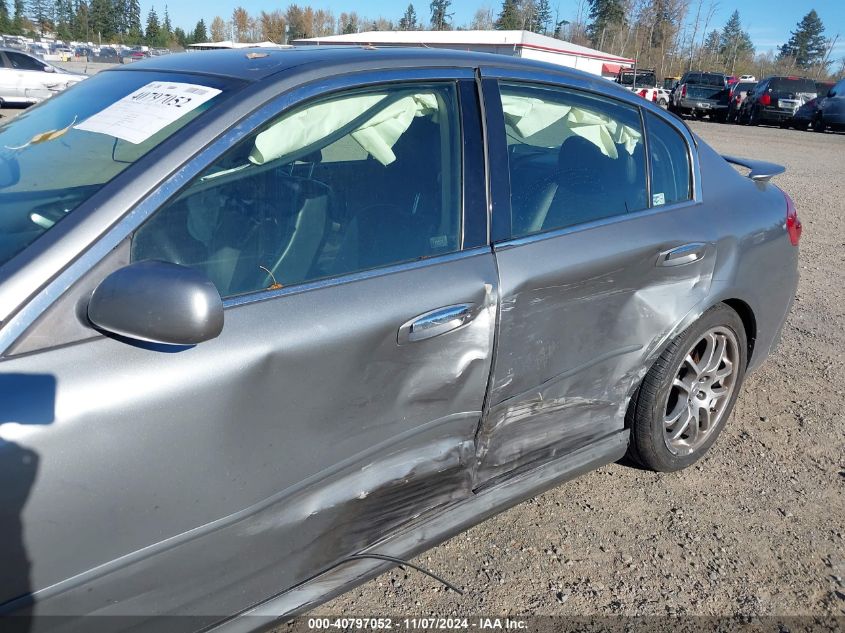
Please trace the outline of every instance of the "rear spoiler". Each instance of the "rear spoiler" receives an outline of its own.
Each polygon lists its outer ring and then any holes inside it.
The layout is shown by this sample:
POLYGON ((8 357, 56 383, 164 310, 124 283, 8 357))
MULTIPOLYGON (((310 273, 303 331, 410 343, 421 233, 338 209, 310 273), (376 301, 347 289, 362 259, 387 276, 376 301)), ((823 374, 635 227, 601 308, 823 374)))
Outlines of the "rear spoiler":
POLYGON ((745 167, 751 171, 746 176, 755 181, 765 182, 777 175, 784 173, 786 169, 784 166, 764 161, 735 157, 734 156, 722 155, 723 159, 730 163, 745 167))

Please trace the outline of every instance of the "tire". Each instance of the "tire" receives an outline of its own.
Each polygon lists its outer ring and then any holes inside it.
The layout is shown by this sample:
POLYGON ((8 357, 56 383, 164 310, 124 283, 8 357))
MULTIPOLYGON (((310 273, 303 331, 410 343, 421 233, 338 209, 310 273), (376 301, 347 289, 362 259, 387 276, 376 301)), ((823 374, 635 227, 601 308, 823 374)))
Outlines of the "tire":
POLYGON ((747 123, 751 126, 755 126, 759 125, 759 116, 753 108, 748 113, 747 123))
POLYGON ((730 415, 744 379, 747 362, 747 338, 742 321, 737 313, 724 303, 710 309, 671 342, 647 373, 630 404, 626 421, 631 433, 628 456, 646 468, 661 472, 676 471, 687 467, 699 460, 715 442, 730 415), (696 371, 693 366, 706 358, 713 360, 696 371), (678 383, 692 386, 679 389, 678 383), (709 354, 711 349, 721 355, 709 354))
POLYGON ((826 126, 823 121, 821 117, 817 115, 813 120, 811 125, 813 130, 816 132, 823 133, 825 132, 826 126))

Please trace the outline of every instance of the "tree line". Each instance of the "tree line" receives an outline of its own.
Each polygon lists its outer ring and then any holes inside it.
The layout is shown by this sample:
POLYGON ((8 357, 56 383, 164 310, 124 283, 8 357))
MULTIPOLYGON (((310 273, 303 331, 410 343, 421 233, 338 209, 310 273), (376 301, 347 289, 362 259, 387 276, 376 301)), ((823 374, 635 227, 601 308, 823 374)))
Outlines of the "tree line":
MULTIPOLYGON (((339 13, 292 3, 285 9, 250 14, 242 5, 235 8, 230 16, 215 16, 208 25, 202 18, 191 28, 173 27, 166 3, 160 15, 154 6, 142 17, 139 0, 12 0, 0 0, 0 33, 38 35, 52 32, 58 39, 108 43, 145 44, 156 47, 182 48, 197 42, 231 40, 242 42, 270 41, 283 44, 295 39, 370 31, 433 29, 527 30, 598 49, 619 56, 637 59, 641 67, 654 68, 659 77, 674 76, 690 69, 721 71, 731 74, 769 74, 801 71, 819 77, 828 75, 834 62, 830 55, 839 36, 826 37, 824 24, 815 10, 808 12, 797 24, 788 41, 775 52, 757 53, 737 11, 720 27, 713 23, 718 0, 579 0, 574 13, 563 17, 547 0, 503 0, 497 11, 485 5, 477 10, 469 24, 455 24, 451 0, 430 0, 422 17, 411 2, 398 19, 366 17, 354 11, 339 13)), ((841 59, 835 74, 845 73, 845 58, 841 59)))

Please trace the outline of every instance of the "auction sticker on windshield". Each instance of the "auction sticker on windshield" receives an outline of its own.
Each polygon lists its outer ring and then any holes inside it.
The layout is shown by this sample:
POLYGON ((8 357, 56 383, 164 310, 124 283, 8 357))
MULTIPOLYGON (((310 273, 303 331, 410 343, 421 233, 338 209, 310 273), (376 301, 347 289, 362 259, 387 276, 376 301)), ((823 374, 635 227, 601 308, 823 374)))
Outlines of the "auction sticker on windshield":
POLYGON ((142 143, 156 133, 219 94, 221 90, 200 85, 184 83, 156 81, 149 83, 119 100, 75 126, 75 129, 105 134, 137 144, 142 143))

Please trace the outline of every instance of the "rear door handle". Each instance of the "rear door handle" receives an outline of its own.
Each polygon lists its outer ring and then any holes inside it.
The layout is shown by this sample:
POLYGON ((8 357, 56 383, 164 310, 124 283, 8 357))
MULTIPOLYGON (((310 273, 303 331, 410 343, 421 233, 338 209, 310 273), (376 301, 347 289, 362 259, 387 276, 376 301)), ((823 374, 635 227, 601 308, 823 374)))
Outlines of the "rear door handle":
POLYGON ((656 266, 677 266, 693 262, 699 260, 704 257, 707 249, 707 245, 703 243, 691 243, 660 253, 656 266))
POLYGON ((405 323, 399 328, 397 341, 400 345, 405 343, 414 342, 434 337, 459 328, 471 320, 474 312, 472 303, 467 303, 443 307, 424 313, 405 323))

